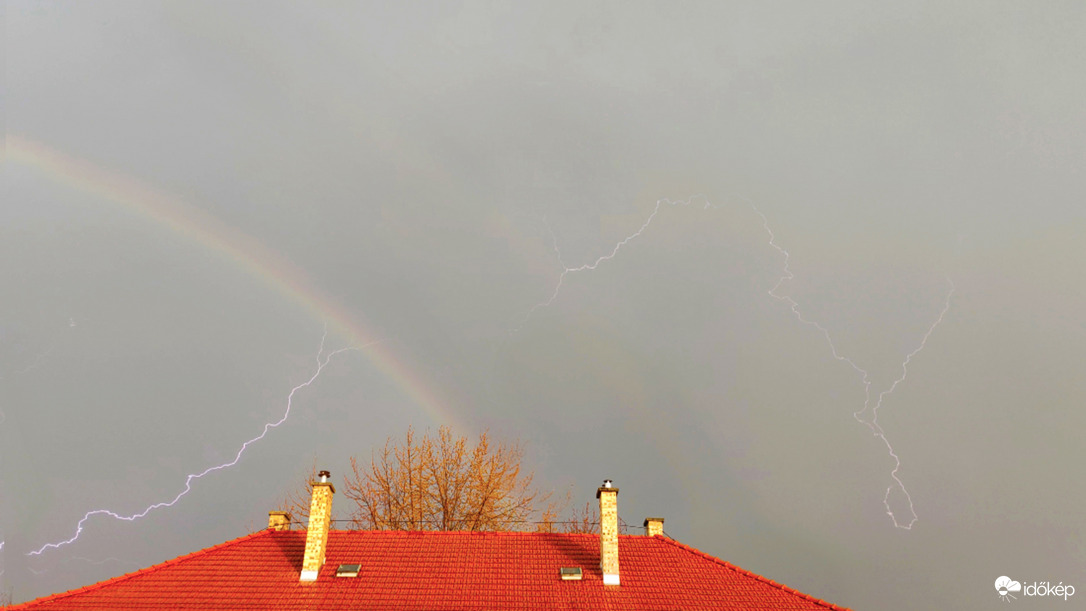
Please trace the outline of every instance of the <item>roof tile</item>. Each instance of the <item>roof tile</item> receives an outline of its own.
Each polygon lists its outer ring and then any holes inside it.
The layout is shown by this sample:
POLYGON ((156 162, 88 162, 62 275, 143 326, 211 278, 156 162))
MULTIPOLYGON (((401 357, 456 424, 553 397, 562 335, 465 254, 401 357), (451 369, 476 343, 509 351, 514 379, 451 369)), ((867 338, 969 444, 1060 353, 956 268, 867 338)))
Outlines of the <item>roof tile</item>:
POLYGON ((326 561, 314 583, 299 582, 306 532, 265 530, 84 588, 20 604, 13 609, 130 609, 153 608, 242 610, 319 608, 328 611, 340 609, 637 609, 655 611, 678 609, 841 609, 662 536, 619 536, 621 587, 604 587, 599 566, 599 536, 586 534, 363 531, 331 531, 326 561), (356 578, 336 578, 335 573, 340 564, 361 564, 356 578), (559 578, 560 567, 581 567, 584 575, 578 582, 559 578))

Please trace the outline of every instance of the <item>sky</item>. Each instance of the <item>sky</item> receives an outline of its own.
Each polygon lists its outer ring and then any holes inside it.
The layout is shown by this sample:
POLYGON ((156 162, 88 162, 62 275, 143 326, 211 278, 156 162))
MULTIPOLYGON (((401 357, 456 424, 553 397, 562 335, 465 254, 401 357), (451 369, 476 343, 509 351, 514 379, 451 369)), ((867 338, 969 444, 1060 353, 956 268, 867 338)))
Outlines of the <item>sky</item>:
MULTIPOLYGON (((811 595, 859 609, 992 608, 995 578, 1070 584, 1086 592, 1086 385, 1086 112, 1086 9, 1078 2, 361 3, 175 2, 44 3, 15 1, 4 12, 4 195, 0 210, 0 590, 18 601, 84 586, 264 528, 267 513, 317 465, 338 477, 391 436, 448 425, 461 434, 522 441, 537 485, 581 507, 606 477, 620 487, 619 514, 633 528, 647 516, 664 516, 668 536, 811 595)), ((1052 598, 1017 601, 1037 609, 1068 606, 1052 598)))

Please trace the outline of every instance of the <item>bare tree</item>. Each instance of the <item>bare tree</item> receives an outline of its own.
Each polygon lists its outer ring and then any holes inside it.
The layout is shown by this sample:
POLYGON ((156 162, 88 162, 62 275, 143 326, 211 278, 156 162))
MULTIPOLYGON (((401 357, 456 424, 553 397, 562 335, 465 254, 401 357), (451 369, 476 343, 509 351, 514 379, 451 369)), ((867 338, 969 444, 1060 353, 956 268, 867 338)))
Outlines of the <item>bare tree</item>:
MULTIPOLYGON (((518 443, 493 443, 488 432, 482 432, 473 444, 464 436, 454 436, 448 427, 441 427, 433 438, 428 432, 419 437, 410 427, 401 443, 388 438, 380 451, 372 455, 368 466, 351 457, 351 471, 344 479, 343 494, 354 502, 350 515, 352 528, 372 530, 451 530, 484 531, 533 530, 538 532, 599 533, 598 508, 586 501, 583 510, 572 509, 564 520, 559 518, 573 502, 570 491, 560 503, 533 488, 533 473, 522 473, 523 447, 518 443)), ((317 476, 317 466, 315 462, 302 485, 287 493, 277 509, 291 513, 294 520, 307 520, 313 483, 317 476)))
POLYGON ((308 519, 312 495, 312 482, 316 480, 318 474, 315 460, 308 476, 304 481, 302 486, 290 490, 279 503, 277 510, 289 513, 292 521, 304 521, 308 519))
POLYGON ((598 534, 600 531, 600 520, 598 508, 591 501, 587 501, 582 511, 574 509, 571 513, 569 519, 557 524, 556 530, 560 532, 573 533, 591 533, 598 534))
MULTIPOLYGON (((362 529, 491 531, 517 529, 530 522, 538 504, 547 503, 550 495, 542 495, 532 487, 533 474, 522 472, 523 449, 519 443, 492 443, 488 433, 481 433, 474 445, 464 436, 454 436, 448 427, 440 427, 436 438, 425 432, 420 439, 410 428, 401 444, 393 444, 391 437, 378 455, 372 456, 369 466, 361 465, 355 457, 351 459, 352 473, 346 477, 344 495, 357 503, 352 519, 355 526, 362 529)), ((553 505, 548 504, 542 513, 554 512, 553 505)))

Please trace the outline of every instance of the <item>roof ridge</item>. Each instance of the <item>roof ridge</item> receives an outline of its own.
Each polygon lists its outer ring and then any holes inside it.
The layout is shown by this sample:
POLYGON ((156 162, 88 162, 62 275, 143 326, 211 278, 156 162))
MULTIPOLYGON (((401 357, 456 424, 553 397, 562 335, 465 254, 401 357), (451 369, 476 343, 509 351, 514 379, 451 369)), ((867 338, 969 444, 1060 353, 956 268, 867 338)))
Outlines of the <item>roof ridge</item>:
POLYGON ((653 538, 677 547, 689 553, 703 557, 746 576, 804 599, 837 611, 851 611, 846 607, 842 607, 813 596, 804 593, 738 566, 695 548, 663 535, 654 535, 653 538))
POLYGON ((267 528, 231 540, 140 569, 78 588, 34 599, 5 608, 14 611, 21 609, 27 609, 47 602, 51 602, 89 591, 95 590, 139 576, 159 571, 168 565, 172 566, 205 554, 274 532, 271 528, 267 528))
MULTIPOLYGON (((395 535, 426 536, 525 536, 557 536, 580 537, 597 537, 600 535, 593 533, 573 533, 551 532, 517 531, 483 531, 451 530, 447 531, 439 530, 363 530, 343 529, 341 530, 330 530, 328 534, 359 534, 391 536, 395 535)), ((636 538, 642 535, 619 535, 623 537, 631 536, 636 538)), ((295 532, 306 532, 302 529, 295 532)))

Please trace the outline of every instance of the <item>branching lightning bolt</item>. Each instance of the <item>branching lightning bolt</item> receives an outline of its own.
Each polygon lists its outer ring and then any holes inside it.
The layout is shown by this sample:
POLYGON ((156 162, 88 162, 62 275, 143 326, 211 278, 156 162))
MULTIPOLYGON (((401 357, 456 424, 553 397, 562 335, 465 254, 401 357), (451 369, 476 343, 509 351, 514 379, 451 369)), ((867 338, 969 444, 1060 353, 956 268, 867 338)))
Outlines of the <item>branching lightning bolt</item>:
POLYGON ((772 297, 789 305, 792 312, 801 323, 811 326, 820 331, 830 348, 835 359, 846 363, 862 376, 865 396, 863 407, 852 414, 855 419, 869 428, 875 436, 883 442, 889 455, 894 461, 894 467, 890 473, 893 482, 887 489, 883 502, 887 512, 896 528, 910 530, 918 519, 912 498, 898 474, 901 467, 901 460, 893 448, 883 429, 877 422, 878 412, 886 396, 890 395, 907 376, 909 362, 923 349, 934 330, 943 320, 950 306, 950 301, 955 289, 952 281, 948 278, 949 289, 942 308, 937 318, 923 336, 918 346, 906 356, 901 366, 901 375, 886 389, 879 393, 873 405, 871 401, 871 383, 868 372, 855 363, 852 359, 839 353, 829 331, 817 322, 805 318, 800 311, 798 303, 790 297, 776 293, 782 284, 795 278, 789 267, 789 253, 777 243, 765 215, 757 207, 751 206, 761 218, 764 228, 769 236, 769 245, 780 253, 784 258, 783 274, 767 293, 772 297), (895 486, 902 492, 906 499, 911 516, 906 523, 900 522, 890 506, 889 498, 895 486), (865 420, 863 415, 870 410, 871 414, 870 420, 865 420))
MULTIPOLYGON (((948 278, 949 289, 938 317, 926 331, 917 347, 905 357, 901 365, 901 375, 887 388, 879 393, 873 404, 870 374, 852 359, 840 353, 829 331, 819 323, 804 317, 796 301, 777 292, 784 283, 795 278, 789 267, 790 254, 777 243, 766 216, 752 203, 747 200, 761 219, 765 230, 769 236, 769 245, 784 257, 783 274, 768 292, 771 297, 787 304, 792 312, 801 323, 814 327, 821 333, 829 346, 834 359, 847 363, 861 378, 865 395, 863 407, 852 414, 855 419, 869 428, 884 444, 890 457, 894 460, 894 467, 890 474, 893 483, 888 487, 883 500, 885 508, 895 527, 910 530, 918 519, 912 498, 899 476, 901 461, 878 421, 878 412, 884 401, 908 375, 908 366, 912 359, 923 350, 936 327, 942 323, 950 305, 951 298, 955 290, 953 282, 948 278), (908 503, 910 517, 907 522, 898 520, 889 503, 889 498, 895 487, 901 491, 908 503), (864 418, 870 410, 870 419, 864 418)), ((552 239, 552 246, 562 270, 549 298, 533 306, 522 319, 521 326, 525 324, 537 310, 548 307, 556 301, 567 276, 574 273, 596 270, 602 263, 614 259, 620 250, 645 232, 656 218, 663 206, 689 205, 696 200, 704 201, 704 209, 715 207, 704 196, 698 195, 685 200, 673 201, 664 198, 657 201, 652 211, 638 229, 615 244, 611 251, 588 263, 573 268, 564 263, 556 235, 546 225, 552 239)))
POLYGON ((87 512, 78 523, 74 534, 71 538, 57 542, 44 544, 41 548, 27 553, 28 556, 38 556, 50 549, 56 549, 75 542, 80 536, 87 521, 98 514, 125 521, 134 521, 142 518, 152 511, 161 508, 173 506, 191 490, 193 481, 211 473, 232 467, 238 463, 246 449, 252 444, 264 438, 270 430, 281 425, 289 418, 295 393, 313 384, 333 357, 344 352, 361 349, 378 342, 372 342, 363 346, 350 346, 341 348, 324 355, 325 343, 328 331, 324 332, 316 359, 316 370, 308 380, 292 388, 287 397, 285 412, 279 420, 265 424, 261 433, 242 444, 232 461, 210 467, 198 473, 189 474, 186 478, 184 489, 171 500, 152 504, 141 511, 130 515, 125 515, 106 509, 100 509, 87 512))
POLYGON ((673 201, 668 199, 658 199, 651 213, 637 230, 616 243, 609 253, 601 256, 589 263, 576 267, 568 267, 563 261, 557 238, 548 224, 547 227, 552 239, 552 246, 562 270, 548 300, 536 304, 528 311, 521 322, 522 327, 537 310, 548 307, 554 303, 557 299, 567 275, 582 272, 596 270, 599 265, 614 258, 622 248, 643 234, 649 227, 660 211, 663 206, 688 206, 698 199, 704 201, 704 208, 708 209, 713 207, 705 196, 695 195, 686 200, 673 201))

